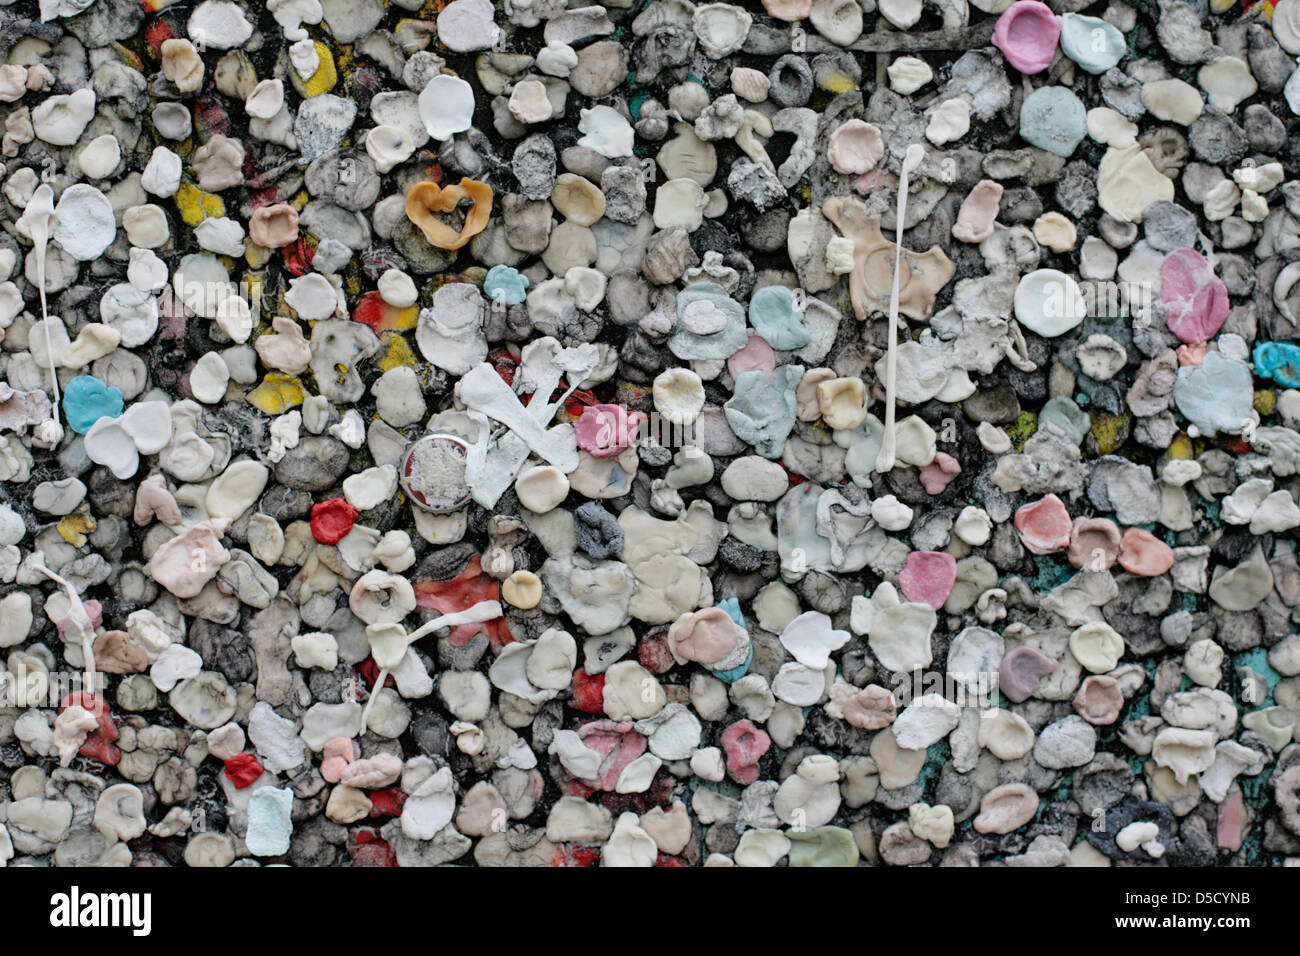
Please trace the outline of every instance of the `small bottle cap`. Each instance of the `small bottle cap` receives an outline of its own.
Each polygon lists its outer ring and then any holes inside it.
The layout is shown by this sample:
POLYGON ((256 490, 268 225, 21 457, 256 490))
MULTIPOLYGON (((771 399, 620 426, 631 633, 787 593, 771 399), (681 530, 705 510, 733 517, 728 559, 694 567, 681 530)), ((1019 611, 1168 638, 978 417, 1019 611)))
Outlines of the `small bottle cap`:
POLYGON ((445 434, 424 435, 412 443, 403 454, 399 471, 399 484, 415 506, 433 513, 444 514, 452 512, 465 505, 472 496, 466 479, 467 443, 457 436, 445 434))

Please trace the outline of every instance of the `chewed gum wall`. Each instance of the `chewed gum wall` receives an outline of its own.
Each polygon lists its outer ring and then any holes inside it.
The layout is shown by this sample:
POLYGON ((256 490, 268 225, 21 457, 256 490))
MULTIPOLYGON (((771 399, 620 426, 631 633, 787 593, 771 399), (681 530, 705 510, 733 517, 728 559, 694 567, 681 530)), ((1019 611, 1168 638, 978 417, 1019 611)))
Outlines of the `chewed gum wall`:
POLYGON ((0 866, 1300 866, 1300 0, 735 0, 265 0, 0 0, 0 866))

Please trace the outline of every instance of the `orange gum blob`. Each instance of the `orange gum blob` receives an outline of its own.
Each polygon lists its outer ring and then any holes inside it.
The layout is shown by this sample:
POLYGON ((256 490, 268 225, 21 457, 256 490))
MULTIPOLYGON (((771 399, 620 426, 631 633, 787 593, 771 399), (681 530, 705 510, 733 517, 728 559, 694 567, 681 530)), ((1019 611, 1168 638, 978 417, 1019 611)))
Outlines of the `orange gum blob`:
POLYGON ((448 250, 458 250, 486 227, 492 211, 493 191, 487 184, 463 177, 458 185, 441 186, 431 181, 424 181, 411 188, 406 195, 406 213, 409 220, 420 229, 431 245, 448 250), (457 232, 434 215, 453 211, 462 199, 470 199, 473 204, 467 212, 461 230, 457 232))

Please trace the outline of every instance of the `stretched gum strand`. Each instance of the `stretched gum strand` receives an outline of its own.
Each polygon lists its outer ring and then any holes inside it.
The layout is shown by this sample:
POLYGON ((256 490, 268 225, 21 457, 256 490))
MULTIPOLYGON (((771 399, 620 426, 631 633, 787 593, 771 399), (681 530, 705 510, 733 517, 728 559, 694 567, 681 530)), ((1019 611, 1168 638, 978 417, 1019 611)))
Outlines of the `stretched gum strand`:
POLYGON ((902 164, 898 188, 897 219, 894 266, 890 302, 888 347, 886 373, 886 413, 882 445, 876 461, 875 470, 883 474, 893 469, 896 459, 896 391, 897 325, 899 318, 900 280, 903 233, 910 173, 917 168, 924 157, 924 148, 918 144, 913 144, 908 147, 902 164))

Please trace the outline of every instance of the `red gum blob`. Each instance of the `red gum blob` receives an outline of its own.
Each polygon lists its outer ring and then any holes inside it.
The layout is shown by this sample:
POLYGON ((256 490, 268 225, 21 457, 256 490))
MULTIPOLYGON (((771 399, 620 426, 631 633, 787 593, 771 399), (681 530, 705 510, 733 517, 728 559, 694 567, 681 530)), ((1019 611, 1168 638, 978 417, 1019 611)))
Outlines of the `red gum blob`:
POLYGON ((1063 502, 1053 494, 1049 494, 1039 501, 1022 507, 1016 511, 1014 521, 1022 542, 1030 552, 1041 556, 1066 549, 1070 544, 1073 524, 1063 502))
POLYGON ((373 805, 370 814, 371 818, 395 817, 400 815, 407 796, 398 786, 369 791, 367 795, 373 805))
POLYGON ((352 320, 365 325, 377 334, 387 331, 411 329, 417 324, 419 310, 414 306, 404 309, 393 306, 384 301, 380 292, 374 291, 363 294, 352 314, 352 320))
POLYGON ((662 674, 672 669, 676 663, 668 646, 668 635, 666 630, 662 629, 649 633, 638 642, 637 649, 638 662, 649 671, 654 674, 662 674))
POLYGON ((60 712, 73 705, 79 705, 98 720, 98 729, 88 736, 78 751, 80 755, 94 759, 109 766, 116 766, 121 758, 121 752, 115 744, 119 734, 110 712, 104 701, 94 695, 84 691, 80 691, 69 694, 59 707, 60 712))
MULTIPOLYGON (((604 404, 589 390, 578 389, 574 391, 564 405, 564 411, 567 415, 570 422, 580 417, 586 408, 604 404)), ((556 398, 563 393, 564 389, 560 389, 556 394, 556 398)))
POLYGON ((339 497, 312 505, 310 525, 314 538, 322 544, 334 545, 350 532, 358 516, 358 512, 345 499, 339 497))
MULTIPOLYGON (((168 23, 163 20, 155 20, 145 28, 145 37, 147 45, 156 53, 160 53, 162 44, 167 40, 175 38, 175 34, 168 23)), ((153 12, 150 4, 146 2, 145 7, 146 12, 153 12)))
MULTIPOLYGON (((373 690, 379 674, 380 669, 372 657, 368 656, 365 660, 355 666, 355 670, 362 678, 367 688, 373 690)), ((383 686, 389 688, 395 688, 396 684, 392 677, 388 675, 383 686)))
MULTIPOLYGON (((466 609, 482 601, 495 601, 500 599, 500 584, 482 571, 480 559, 477 555, 467 565, 464 571, 456 577, 446 581, 421 582, 414 585, 418 608, 445 614, 466 609)), ((451 629, 448 639, 453 646, 463 646, 481 632, 487 634, 493 653, 515 640, 503 616, 486 622, 459 625, 451 629)))
POLYGON ((758 762, 771 747, 771 740, 768 734, 758 728, 747 718, 730 725, 721 735, 721 742, 727 755, 727 774, 736 783, 746 787, 758 778, 759 771, 758 762))
MULTIPOLYGON (((205 140, 214 135, 228 135, 231 130, 231 122, 228 114, 218 99, 208 96, 202 96, 196 100, 194 109, 195 121, 202 135, 200 139, 205 140)), ((246 175, 253 172, 251 158, 246 154, 243 169, 246 175)))
POLYGON ((496 349, 489 353, 487 360, 506 384, 513 385, 515 376, 518 366, 518 360, 505 349, 496 349))
POLYGON ((358 867, 398 867, 395 853, 386 841, 382 839, 378 831, 370 828, 361 828, 350 832, 347 844, 348 853, 354 865, 358 867))
POLYGON ((300 277, 307 274, 311 269, 311 264, 314 258, 314 251, 307 243, 305 238, 301 236, 296 240, 280 249, 287 269, 294 277, 300 277))
POLYGON ((225 761, 224 773, 233 782, 236 789, 243 789, 249 786, 263 774, 263 767, 252 754, 241 753, 225 761))
POLYGON ((564 796, 573 796, 578 797, 586 801, 590 801, 597 793, 596 789, 584 783, 576 778, 567 778, 565 782, 562 782, 561 788, 564 796))
POLYGON ((599 848, 580 844, 563 844, 555 850, 552 859, 552 867, 565 868, 591 868, 597 866, 600 860, 599 848))
POLYGON ((909 601, 926 604, 937 610, 943 607, 956 581, 957 571, 956 559, 949 553, 932 551, 914 551, 907 556, 905 569, 899 574, 899 588, 909 601))
POLYGON ((589 675, 581 668, 575 671, 572 683, 573 691, 572 706, 580 712, 596 714, 603 712, 603 690, 605 679, 604 673, 589 675))

